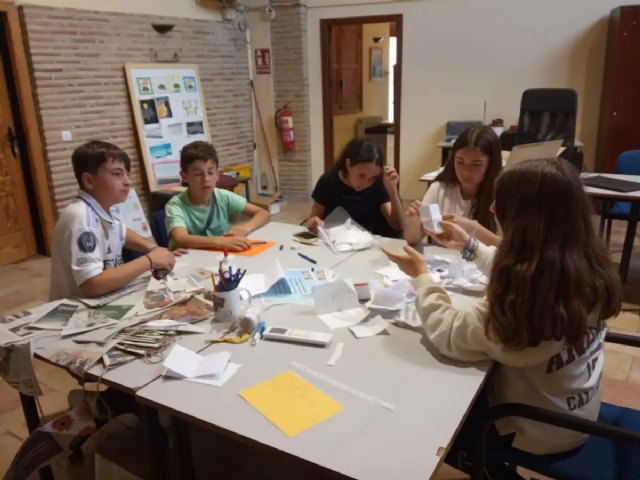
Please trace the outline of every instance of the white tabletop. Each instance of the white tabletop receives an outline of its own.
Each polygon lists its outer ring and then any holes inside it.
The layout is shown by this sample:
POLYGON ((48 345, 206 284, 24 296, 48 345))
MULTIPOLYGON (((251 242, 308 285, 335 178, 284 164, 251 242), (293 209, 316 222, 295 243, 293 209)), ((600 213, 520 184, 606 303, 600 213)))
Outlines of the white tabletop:
MULTIPOLYGON (((387 334, 358 340, 346 329, 333 330, 334 342, 327 349, 264 341, 253 347, 249 345, 213 345, 205 351, 231 350, 233 361, 243 364, 240 370, 224 387, 218 388, 183 381, 160 378, 137 392, 140 401, 209 428, 227 430, 357 479, 426 479, 433 473, 442 459, 436 455, 440 447, 447 447, 484 381, 489 365, 462 365, 443 359, 428 346, 420 331, 390 326, 387 334), (289 439, 238 395, 239 391, 286 371, 293 370, 328 394, 345 407, 342 412, 289 439), (291 362, 298 362, 354 389, 393 404, 396 410, 391 411, 335 387, 291 366, 291 362), (334 367, 325 366, 336 342, 345 342, 343 354, 334 367)), ((322 331, 330 331, 316 315, 312 305, 280 305, 272 307, 263 314, 268 324, 322 331)), ((335 267, 336 272, 363 280, 375 278, 374 270, 388 264, 380 249, 374 248, 356 254, 335 267)), ((397 248, 403 241, 383 239, 383 244, 397 248)))

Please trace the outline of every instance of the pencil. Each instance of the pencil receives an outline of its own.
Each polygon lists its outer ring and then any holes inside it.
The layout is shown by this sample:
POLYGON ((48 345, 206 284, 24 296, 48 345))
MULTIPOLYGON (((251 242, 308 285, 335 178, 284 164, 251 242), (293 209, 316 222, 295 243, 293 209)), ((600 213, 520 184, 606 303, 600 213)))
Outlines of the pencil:
POLYGON ((298 251, 298 256, 299 256, 304 259, 312 263, 313 264, 317 264, 317 261, 299 252, 298 251))
POLYGON ((251 244, 254 245, 264 245, 268 243, 267 241, 252 241, 251 244))
POLYGON ((213 287, 213 291, 216 292, 217 292, 216 284, 215 279, 215 274, 213 273, 211 273, 211 279, 213 287))

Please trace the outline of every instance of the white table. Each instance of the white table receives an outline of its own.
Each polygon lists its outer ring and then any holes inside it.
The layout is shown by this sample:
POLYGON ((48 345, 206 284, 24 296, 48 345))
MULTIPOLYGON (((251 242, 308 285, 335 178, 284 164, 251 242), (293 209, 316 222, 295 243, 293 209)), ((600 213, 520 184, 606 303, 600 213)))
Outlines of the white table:
MULTIPOLYGON (((629 220, 628 220, 619 269, 620 276, 623 282, 626 282, 633 246, 637 225, 638 216, 640 213, 640 190, 631 192, 619 192, 586 186, 584 188, 587 194, 592 197, 612 201, 625 201, 630 202, 631 206, 629 220)), ((634 182, 638 182, 638 176, 633 175, 611 174, 598 173, 596 175, 634 182)), ((594 174, 585 173, 580 176, 583 178, 594 174)))
MULTIPOLYGON (((154 381, 136 393, 139 402, 199 426, 228 435, 237 435, 347 476, 367 480, 397 478, 422 480, 432 475, 442 459, 437 454, 439 448, 448 446, 486 377, 490 364, 462 365, 443 359, 430 348, 419 331, 390 326, 389 334, 358 340, 346 329, 334 330, 334 343, 327 349, 264 341, 254 347, 247 345, 212 345, 206 351, 232 350, 232 361, 243 364, 238 373, 222 388, 163 378, 154 381), (239 391, 287 370, 298 373, 343 405, 343 411, 295 437, 288 438, 238 395, 239 391), (298 362, 335 380, 394 405, 396 410, 390 411, 328 384, 292 367, 290 362, 298 362), (344 352, 334 367, 325 366, 336 342, 345 342, 344 352)), ((269 308, 263 315, 268 324, 324 331, 329 329, 317 318, 312 305, 280 305, 269 308)), ((388 264, 381 250, 374 248, 356 254, 336 265, 333 269, 339 274, 364 280, 375 277, 374 270, 388 264)), ((383 238, 382 243, 398 248, 402 241, 383 238)), ((461 296, 454 296, 462 303, 473 301, 461 296)))

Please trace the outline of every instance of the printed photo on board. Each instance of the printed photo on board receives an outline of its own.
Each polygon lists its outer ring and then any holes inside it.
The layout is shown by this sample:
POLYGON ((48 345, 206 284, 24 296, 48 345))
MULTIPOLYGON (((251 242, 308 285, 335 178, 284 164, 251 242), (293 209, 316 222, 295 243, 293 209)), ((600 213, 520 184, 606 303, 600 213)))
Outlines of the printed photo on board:
POLYGON ((187 134, 187 135, 191 136, 196 135, 203 135, 204 133, 204 126, 202 121, 195 121, 191 122, 186 122, 187 134))
POLYGON ((164 77, 153 77, 151 78, 153 90, 157 93, 168 93, 169 91, 167 79, 164 77))
POLYGON ((169 98, 167 95, 162 97, 157 97, 155 100, 156 109, 159 119, 172 118, 173 116, 170 104, 169 98))
POLYGON ((146 95, 153 94, 153 90, 151 82, 151 79, 148 77, 139 77, 141 78, 137 78, 137 83, 138 91, 140 95, 146 95))
POLYGON ((161 159, 172 155, 172 147, 170 143, 163 143, 165 144, 155 145, 150 147, 149 150, 151 157, 155 159, 161 159))
POLYGON ((144 125, 157 124, 159 123, 158 116, 156 109, 156 105, 153 99, 148 100, 140 100, 139 102, 144 125))
POLYGON ((184 86, 185 90, 185 92, 190 92, 192 93, 197 91, 195 77, 189 76, 184 76, 183 79, 184 86))

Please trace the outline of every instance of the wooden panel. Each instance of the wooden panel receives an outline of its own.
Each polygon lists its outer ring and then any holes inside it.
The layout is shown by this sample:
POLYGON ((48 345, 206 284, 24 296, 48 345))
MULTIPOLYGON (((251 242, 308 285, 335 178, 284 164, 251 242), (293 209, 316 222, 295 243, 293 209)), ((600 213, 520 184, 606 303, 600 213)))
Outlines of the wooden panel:
POLYGON ((34 96, 23 39, 22 28, 17 8, 13 3, 0 2, 0 14, 5 13, 5 28, 7 32, 7 42, 22 123, 23 132, 27 146, 26 154, 28 159, 35 192, 41 228, 44 238, 44 253, 49 254, 52 241, 56 218, 56 213, 49 186, 48 170, 44 158, 42 140, 40 134, 40 126, 36 110, 34 96))
POLYGON ((339 115, 357 113, 362 110, 362 25, 340 25, 330 28, 330 47, 329 58, 331 69, 330 90, 331 88, 332 115, 339 115))
POLYGON ((630 6, 613 9, 610 16, 599 126, 597 157, 598 170, 609 172, 614 171, 617 158, 623 151, 640 148, 640 88, 640 69, 638 65, 640 58, 640 12, 640 6, 630 6))
POLYGON ((24 259, 36 253, 34 232, 32 228, 27 196, 18 152, 12 147, 11 138, 15 129, 6 82, 5 71, 0 61, 0 264, 5 264, 24 259))

